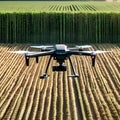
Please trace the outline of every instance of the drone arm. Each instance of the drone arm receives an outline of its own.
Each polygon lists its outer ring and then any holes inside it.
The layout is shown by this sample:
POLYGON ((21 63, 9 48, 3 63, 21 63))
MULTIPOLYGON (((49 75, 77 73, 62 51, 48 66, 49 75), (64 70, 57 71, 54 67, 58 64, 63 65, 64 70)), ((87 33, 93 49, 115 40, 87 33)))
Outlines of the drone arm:
POLYGON ((74 55, 78 55, 87 56, 91 56, 92 64, 93 68, 95 65, 96 54, 92 53, 94 52, 86 51, 76 51, 71 53, 74 55))
POLYGON ((74 47, 72 48, 67 48, 70 50, 79 50, 79 48, 74 47))
POLYGON ((71 51, 70 55, 80 55, 91 56, 92 61, 92 65, 94 68, 95 64, 95 61, 97 53, 98 54, 109 52, 111 51, 106 51, 98 50, 96 51, 71 51))
POLYGON ((37 57, 44 56, 51 55, 55 52, 53 51, 48 51, 46 52, 40 52, 32 53, 28 54, 30 53, 26 54, 27 57, 37 57))
POLYGON ((70 50, 77 50, 81 51, 85 48, 89 48, 93 46, 89 45, 79 45, 81 46, 77 45, 75 46, 77 47, 67 48, 70 50))
POLYGON ((111 51, 107 51, 97 50, 95 51, 70 51, 70 53, 68 54, 73 55, 78 55, 91 56, 103 53, 109 52, 111 51))
POLYGON ((91 53, 87 51, 88 52, 80 51, 70 51, 70 53, 68 54, 72 55, 76 55, 87 56, 91 56, 91 53))

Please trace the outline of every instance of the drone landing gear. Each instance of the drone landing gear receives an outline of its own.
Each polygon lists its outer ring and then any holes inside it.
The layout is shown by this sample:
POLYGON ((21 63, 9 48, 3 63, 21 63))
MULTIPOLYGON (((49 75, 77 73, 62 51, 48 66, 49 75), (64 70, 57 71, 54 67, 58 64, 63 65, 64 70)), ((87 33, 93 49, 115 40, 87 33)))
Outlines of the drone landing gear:
POLYGON ((77 74, 71 74, 73 75, 68 75, 68 77, 72 77, 77 78, 80 76, 77 74))
POLYGON ((44 79, 48 77, 50 75, 47 75, 48 67, 49 67, 52 56, 50 56, 47 66, 45 72, 42 76, 39 77, 42 79, 44 79))
POLYGON ((73 75, 69 75, 68 77, 80 77, 78 76, 80 75, 76 74, 75 69, 72 62, 71 58, 69 57, 70 64, 72 69, 73 75))
MULTIPOLYGON (((66 66, 62 63, 61 62, 59 66, 53 66, 53 69, 51 70, 56 71, 66 71, 66 66)), ((50 63, 52 56, 50 56, 47 66, 45 72, 42 76, 39 77, 42 79, 44 79, 48 77, 49 75, 47 73, 50 63)), ((72 62, 71 58, 69 57, 70 64, 72 69, 73 74, 68 76, 69 77, 80 77, 78 76, 80 75, 76 74, 75 69, 72 62)))
POLYGON ((48 76, 45 72, 41 77, 40 75, 40 79, 44 79, 48 77, 49 75, 48 76))

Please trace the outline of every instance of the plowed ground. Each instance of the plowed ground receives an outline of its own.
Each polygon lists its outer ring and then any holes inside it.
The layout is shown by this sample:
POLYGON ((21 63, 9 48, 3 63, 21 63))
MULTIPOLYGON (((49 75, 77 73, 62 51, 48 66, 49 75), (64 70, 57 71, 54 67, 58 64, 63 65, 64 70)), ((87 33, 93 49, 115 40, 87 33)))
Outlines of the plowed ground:
POLYGON ((30 48, 26 45, 9 45, 1 44, 0 47, 0 119, 3 120, 49 120, 47 119, 54 120, 78 120, 119 120, 120 116, 120 46, 111 44, 94 45, 93 48, 95 49, 108 50, 112 51, 110 53, 102 54, 98 55, 96 61, 96 65, 94 69, 91 65, 91 58, 82 56, 72 56, 72 59, 75 66, 77 73, 81 76, 78 78, 72 78, 67 76, 72 74, 71 71, 70 65, 68 61, 66 61, 67 68, 67 72, 52 72, 52 66, 57 62, 52 60, 49 69, 48 73, 50 76, 46 79, 41 79, 39 78, 44 72, 49 57, 43 57, 39 58, 39 63, 37 64, 35 63, 35 59, 30 59, 30 66, 26 67, 23 55, 11 54, 7 51, 22 49, 26 50, 30 48))

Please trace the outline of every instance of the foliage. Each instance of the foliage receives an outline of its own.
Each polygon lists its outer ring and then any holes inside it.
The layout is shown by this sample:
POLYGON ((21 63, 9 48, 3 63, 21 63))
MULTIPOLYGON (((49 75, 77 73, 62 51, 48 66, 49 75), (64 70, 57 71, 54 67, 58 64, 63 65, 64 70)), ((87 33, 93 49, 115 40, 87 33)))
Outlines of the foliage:
POLYGON ((36 1, 35 3, 31 2, 17 2, 19 3, 11 2, 1 2, 0 7, 0 42, 3 43, 37 43, 41 44, 52 43, 116 43, 120 42, 120 15, 119 8, 120 4, 118 3, 93 2, 38 2, 36 1))

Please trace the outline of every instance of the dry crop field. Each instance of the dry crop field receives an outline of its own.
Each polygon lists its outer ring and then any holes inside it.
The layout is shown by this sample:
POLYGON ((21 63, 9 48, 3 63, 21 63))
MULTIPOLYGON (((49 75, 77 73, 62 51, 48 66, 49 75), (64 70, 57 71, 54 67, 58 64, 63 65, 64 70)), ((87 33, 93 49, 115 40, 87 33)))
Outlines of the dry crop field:
POLYGON ((0 119, 3 120, 16 120, 14 119, 21 120, 49 120, 47 119, 56 120, 78 120, 119 120, 120 116, 120 46, 115 44, 107 44, 93 45, 94 50, 95 49, 108 50, 112 51, 110 53, 102 54, 97 56, 96 65, 94 69, 91 65, 91 61, 90 57, 78 56, 72 56, 72 59, 75 66, 76 70, 80 76, 79 78, 66 77, 71 74, 70 66, 68 61, 66 61, 67 68, 67 72, 52 72, 51 66, 56 64, 56 62, 52 60, 49 70, 48 74, 51 75, 46 79, 40 79, 39 76, 43 74, 49 57, 43 57, 39 58, 39 63, 35 65, 35 60, 33 59, 30 60, 30 66, 26 67, 25 65, 24 56, 16 54, 11 54, 7 51, 22 49, 23 50, 29 49, 29 45, 17 45, 1 44, 0 47, 0 119))

